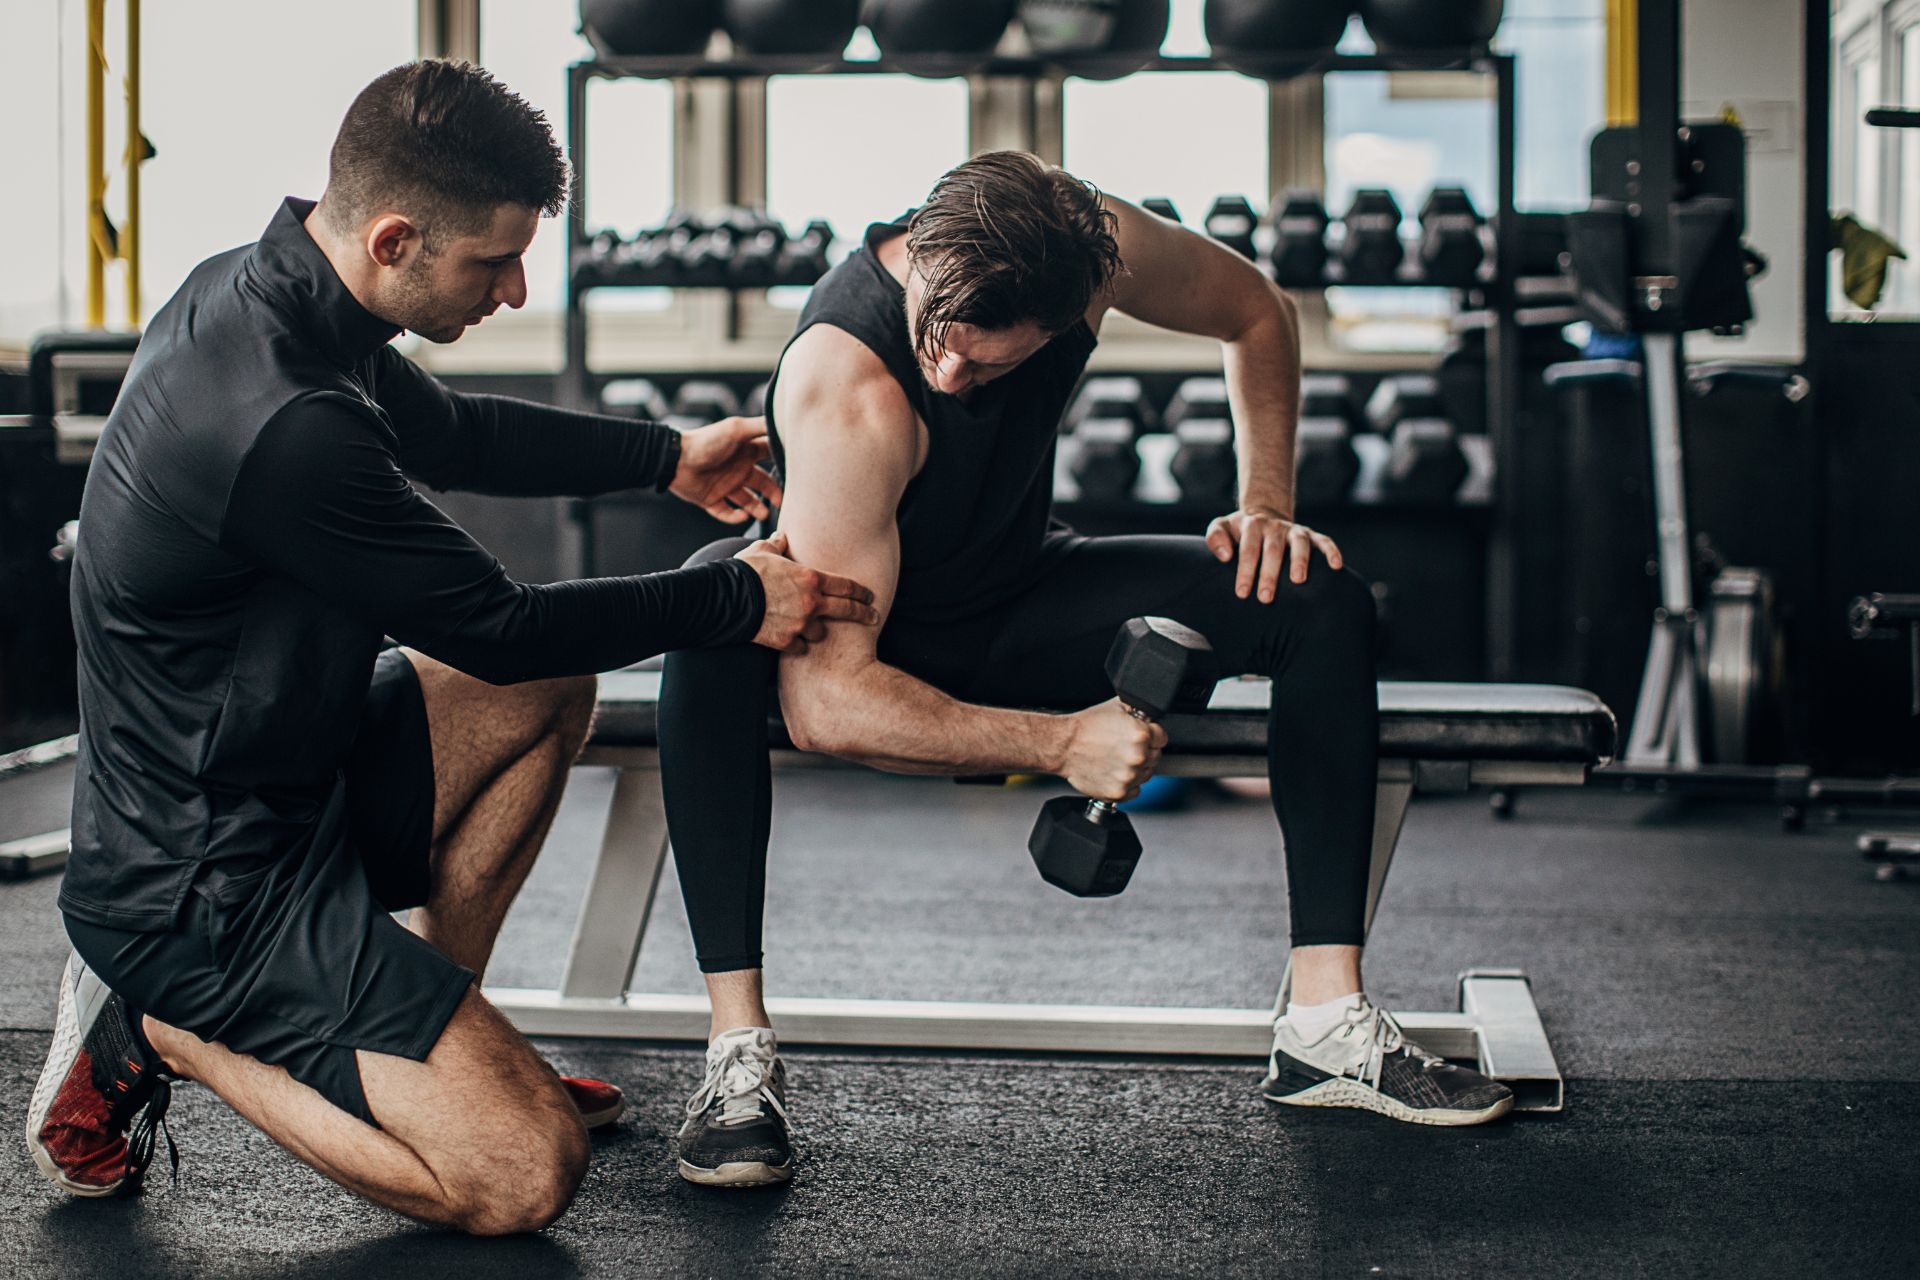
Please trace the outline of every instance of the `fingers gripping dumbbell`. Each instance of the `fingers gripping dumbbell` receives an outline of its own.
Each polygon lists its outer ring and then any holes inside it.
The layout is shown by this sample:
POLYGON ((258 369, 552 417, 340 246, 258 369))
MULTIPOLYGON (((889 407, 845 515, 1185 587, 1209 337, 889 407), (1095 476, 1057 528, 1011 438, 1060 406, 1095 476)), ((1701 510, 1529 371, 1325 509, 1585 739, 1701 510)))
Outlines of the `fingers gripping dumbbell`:
MULTIPOLYGON (((1044 880, 1080 897, 1112 896, 1126 888, 1143 848, 1128 818, 1110 802, 1063 795, 1045 803, 1029 839, 1029 849, 1044 880)), ((1169 619, 1140 617, 1124 623, 1108 655, 1105 670, 1128 713, 1143 721, 1158 721, 1170 710, 1201 709, 1209 698, 1218 673, 1210 643, 1197 632, 1169 619)))

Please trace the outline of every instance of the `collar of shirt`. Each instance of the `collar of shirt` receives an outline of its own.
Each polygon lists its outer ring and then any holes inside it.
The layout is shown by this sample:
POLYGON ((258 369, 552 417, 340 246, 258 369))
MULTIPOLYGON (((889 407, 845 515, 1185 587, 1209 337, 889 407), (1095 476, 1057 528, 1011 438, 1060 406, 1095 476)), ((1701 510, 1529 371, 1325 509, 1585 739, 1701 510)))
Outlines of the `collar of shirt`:
POLYGON ((366 310, 353 296, 303 224, 316 202, 288 196, 249 255, 258 281, 267 292, 299 314, 310 337, 327 357, 343 365, 352 365, 389 342, 400 330, 366 310))

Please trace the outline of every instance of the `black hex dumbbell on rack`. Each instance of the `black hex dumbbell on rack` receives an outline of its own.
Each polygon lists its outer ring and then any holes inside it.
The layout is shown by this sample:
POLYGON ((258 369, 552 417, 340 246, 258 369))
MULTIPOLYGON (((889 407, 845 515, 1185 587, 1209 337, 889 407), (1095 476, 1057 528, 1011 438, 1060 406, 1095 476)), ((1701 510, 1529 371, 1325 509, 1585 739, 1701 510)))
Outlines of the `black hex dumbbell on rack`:
POLYGON ((1475 283, 1485 252, 1481 239, 1481 227, 1484 222, 1464 187, 1435 187, 1429 194, 1419 214, 1421 228, 1418 252, 1423 278, 1426 283, 1465 288, 1475 283))
MULTIPOLYGON (((1105 669, 1119 699, 1133 717, 1156 722, 1170 712, 1204 709, 1218 676, 1212 648, 1204 636, 1170 619, 1142 617, 1124 623, 1108 654, 1105 669)), ((1126 888, 1143 848, 1127 816, 1110 803, 1063 795, 1045 803, 1029 838, 1029 850, 1045 881, 1080 897, 1112 896, 1126 888)))
POLYGON ((1284 288, 1318 288, 1324 285, 1328 255, 1326 240, 1330 218, 1319 194, 1309 189, 1288 190, 1276 203, 1271 215, 1274 237, 1268 257, 1273 279, 1284 288))
POLYGON ((1452 500, 1471 470, 1454 423, 1447 417, 1437 378, 1424 374, 1403 374, 1384 377, 1368 401, 1367 415, 1374 428, 1389 438, 1388 462, 1381 481, 1383 494, 1393 500, 1431 505, 1452 500))
POLYGON ((1182 222, 1178 209, 1172 201, 1164 197, 1148 197, 1141 202, 1141 208, 1175 223, 1182 222))
POLYGON ((1296 435, 1296 501, 1303 507, 1328 505, 1346 500, 1353 487, 1361 465, 1352 437, 1353 408, 1349 380, 1342 375, 1318 374, 1303 377, 1301 414, 1296 435))
POLYGON ((1249 201, 1243 196, 1223 196, 1215 200, 1205 218, 1203 228, 1207 235, 1250 260, 1255 258, 1255 232, 1258 226, 1258 215, 1249 201))
POLYGON ((1402 212, 1391 192, 1385 189, 1362 189, 1357 192, 1343 220, 1345 235, 1339 254, 1344 271, 1344 282, 1351 284, 1387 284, 1395 281, 1405 257, 1405 251, 1399 236, 1402 212))

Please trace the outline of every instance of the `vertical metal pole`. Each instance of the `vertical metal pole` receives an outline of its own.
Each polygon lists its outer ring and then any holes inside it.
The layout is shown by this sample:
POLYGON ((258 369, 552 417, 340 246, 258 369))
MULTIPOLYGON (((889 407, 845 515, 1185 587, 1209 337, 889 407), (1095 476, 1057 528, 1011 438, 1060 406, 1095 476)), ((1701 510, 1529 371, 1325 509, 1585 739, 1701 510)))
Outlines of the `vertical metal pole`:
POLYGON ((1638 135, 1636 148, 1642 169, 1640 208, 1636 212, 1636 275, 1661 276, 1673 273, 1671 245, 1671 207, 1680 173, 1679 149, 1680 37, 1679 0, 1638 0, 1638 135))
POLYGON ((140 117, 141 83, 140 49, 141 45, 140 0, 127 0, 127 60, 126 83, 127 130, 126 155, 127 205, 121 230, 120 249, 125 265, 125 283, 128 328, 138 330, 142 320, 142 303, 140 279, 141 169, 146 157, 140 117))
POLYGON ((105 175, 104 152, 104 0, 87 0, 86 92, 87 220, 87 326, 100 329, 105 323, 105 265, 109 247, 104 209, 105 175))
POLYGON ((586 243, 586 198, 584 182, 587 162, 587 87, 593 77, 587 64, 573 64, 568 69, 567 149, 572 171, 572 186, 566 222, 564 297, 565 357, 564 398, 571 409, 586 409, 588 400, 586 357, 587 341, 583 295, 575 284, 575 259, 586 243))
POLYGON ((1675 618, 1693 610, 1693 602, 1679 396, 1679 368, 1683 357, 1680 334, 1648 333, 1643 338, 1652 450, 1652 477, 1657 518, 1659 570, 1662 606, 1675 618))
POLYGON ((1488 331, 1487 373, 1489 445, 1495 461, 1493 509, 1487 558, 1487 669, 1491 680, 1511 680, 1516 666, 1518 494, 1520 464, 1517 420, 1521 381, 1521 343, 1513 284, 1519 263, 1516 220, 1516 63, 1509 54, 1493 58, 1496 87, 1496 279, 1489 287, 1489 302, 1496 321, 1488 331))
POLYGON ((1609 127, 1628 126, 1636 124, 1638 112, 1638 9, 1636 0, 1608 0, 1606 12, 1606 113, 1609 127))

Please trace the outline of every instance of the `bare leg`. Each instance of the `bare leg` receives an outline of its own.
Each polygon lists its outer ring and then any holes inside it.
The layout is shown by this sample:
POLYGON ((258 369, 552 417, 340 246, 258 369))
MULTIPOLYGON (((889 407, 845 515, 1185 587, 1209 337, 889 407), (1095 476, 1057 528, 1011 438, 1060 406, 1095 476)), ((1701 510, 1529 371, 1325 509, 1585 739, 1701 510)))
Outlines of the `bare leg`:
POLYGON ((727 1030, 742 1027, 773 1027, 763 1001, 763 969, 751 969, 724 972, 705 975, 711 1009, 710 1039, 727 1030))
POLYGON ((569 772, 589 732, 597 685, 591 677, 537 681, 505 687, 491 686, 414 651, 406 651, 421 683, 431 735, 436 783, 432 891, 428 903, 410 913, 409 927, 461 964, 483 974, 501 923, 541 848, 559 804, 569 772))
MULTIPOLYGON (((205 1084, 292 1154, 356 1194, 410 1216, 484 1235, 540 1229, 564 1211, 585 1171, 589 1150, 580 1116, 550 1067, 502 1016, 470 989, 424 1063, 363 1050, 357 1056, 363 1091, 380 1128, 365 1125, 283 1070, 145 1018, 147 1036, 172 1072, 205 1084)), ((596 689, 592 678, 532 682, 501 688, 475 680, 418 653, 406 651, 420 678, 432 743, 435 777, 431 889, 428 903, 412 912, 409 926, 467 968, 483 972, 502 921, 545 839, 569 772, 589 729, 596 689)))
POLYGON ((1364 990, 1361 975, 1361 947, 1348 945, 1319 945, 1294 948, 1291 953, 1293 1002, 1302 1005, 1323 1003, 1364 990))
POLYGON ((143 1029, 170 1071, 205 1084, 278 1144, 350 1191, 409 1216, 486 1236, 541 1229, 564 1212, 587 1169, 588 1143, 578 1115, 547 1064, 486 1001, 470 990, 424 1063, 364 1051, 359 1054, 360 1080, 380 1129, 363 1124, 278 1068, 146 1018, 143 1029))

